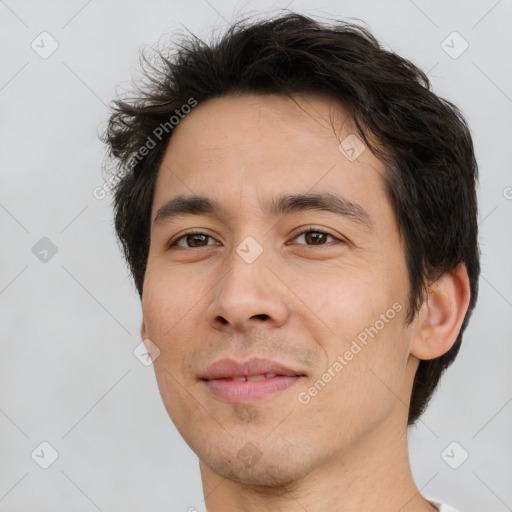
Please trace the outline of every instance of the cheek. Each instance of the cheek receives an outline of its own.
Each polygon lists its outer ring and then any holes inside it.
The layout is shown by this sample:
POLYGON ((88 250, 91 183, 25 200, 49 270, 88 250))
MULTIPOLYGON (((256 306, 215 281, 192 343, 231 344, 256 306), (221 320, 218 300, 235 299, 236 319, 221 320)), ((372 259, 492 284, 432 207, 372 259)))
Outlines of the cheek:
POLYGON ((184 288, 179 286, 175 279, 171 280, 151 273, 147 274, 144 287, 143 308, 143 314, 148 336, 151 340, 160 349, 160 354, 153 364, 159 390, 168 413, 173 422, 180 427, 190 417, 197 405, 191 398, 194 382, 183 372, 182 365, 189 355, 190 349, 193 345, 193 339, 195 332, 191 318, 197 311, 195 305, 199 299, 193 291, 195 287, 184 288))
MULTIPOLYGON (((181 298, 161 280, 156 280, 144 288, 143 309, 144 321, 146 325, 147 336, 157 346, 160 351, 158 358, 153 362, 154 369, 160 391, 166 405, 176 400, 184 386, 189 385, 183 381, 179 366, 186 356, 186 347, 191 345, 186 338, 188 332, 190 337, 190 322, 187 322, 187 313, 191 309, 187 302, 181 298)), ((173 412, 168 410, 169 414, 173 412)))
MULTIPOLYGON (((331 435, 340 441, 352 443, 347 437, 371 430, 381 423, 394 407, 400 407, 399 401, 406 403, 402 390, 405 374, 405 364, 407 348, 401 341, 403 337, 402 324, 402 316, 396 316, 393 320, 377 333, 369 330, 374 324, 367 326, 368 332, 364 327, 358 331, 367 335, 365 343, 359 341, 365 337, 349 336, 338 342, 337 350, 330 346, 329 364, 319 372, 335 374, 326 385, 310 403, 317 411, 319 416, 329 419, 331 435)), ((315 375, 312 385, 322 379, 322 375, 315 375)))
POLYGON ((184 280, 177 271, 160 271, 154 268, 148 267, 145 278, 142 306, 144 319, 150 335, 156 340, 172 336, 173 331, 183 327, 187 320, 188 315, 193 314, 195 309, 194 307, 207 291, 201 292, 201 282, 196 280, 184 280))
POLYGON ((360 276, 354 275, 338 281, 330 279, 321 294, 310 293, 311 307, 329 328, 325 336, 318 332, 318 339, 325 354, 325 359, 315 378, 321 378, 328 371, 336 377, 325 376, 330 380, 321 393, 326 392, 326 400, 320 399, 317 404, 335 404, 340 417, 361 413, 361 417, 373 418, 388 410, 400 392, 404 377, 408 353, 408 344, 405 327, 405 291, 401 286, 399 277, 389 274, 385 277, 373 275, 360 276))
POLYGON ((343 345, 343 341, 356 336, 364 329, 375 322, 397 299, 395 290, 390 289, 390 282, 379 282, 379 276, 374 269, 362 269, 347 263, 329 266, 328 271, 311 269, 301 274, 305 277, 291 279, 294 293, 299 298, 307 308, 305 315, 322 326, 322 331, 318 333, 318 338, 332 339, 335 346, 339 344, 343 345))

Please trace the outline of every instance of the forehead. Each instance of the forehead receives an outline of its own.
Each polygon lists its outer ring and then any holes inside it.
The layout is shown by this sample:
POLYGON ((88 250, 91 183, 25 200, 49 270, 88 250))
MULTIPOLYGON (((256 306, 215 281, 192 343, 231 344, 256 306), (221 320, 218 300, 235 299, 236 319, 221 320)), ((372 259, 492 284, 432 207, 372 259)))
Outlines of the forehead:
POLYGON ((171 198, 180 195, 214 196, 223 204, 231 203, 234 208, 245 197, 244 204, 258 208, 263 203, 262 198, 275 197, 278 190, 289 193, 322 192, 339 192, 354 203, 359 203, 369 194, 384 201, 383 165, 363 144, 352 121, 340 104, 331 99, 312 95, 297 96, 244 94, 211 99, 200 104, 184 117, 174 129, 163 159, 156 183, 153 207, 153 219, 157 209, 171 198), (344 152, 352 146, 356 154, 350 153, 344 152))
POLYGON ((230 149, 236 149, 235 144, 239 146, 250 146, 257 144, 277 143, 286 140, 290 146, 298 138, 308 137, 308 145, 303 148, 303 153, 311 153, 316 145, 335 142, 342 135, 355 134, 357 129, 341 104, 333 99, 309 94, 297 95, 290 97, 283 94, 251 94, 247 93, 212 98, 194 108, 179 124, 173 132, 168 149, 182 144, 193 135, 195 148, 200 149, 221 150, 223 146, 232 143, 230 149), (200 129, 203 135, 197 138, 197 133, 200 129))

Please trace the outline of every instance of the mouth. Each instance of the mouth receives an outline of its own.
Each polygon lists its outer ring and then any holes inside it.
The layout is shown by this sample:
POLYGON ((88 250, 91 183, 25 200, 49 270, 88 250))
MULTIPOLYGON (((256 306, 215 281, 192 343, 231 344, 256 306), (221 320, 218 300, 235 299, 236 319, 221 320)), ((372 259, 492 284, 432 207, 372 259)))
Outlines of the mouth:
POLYGON ((289 368, 277 362, 266 359, 252 359, 242 363, 231 359, 223 359, 211 365, 205 374, 200 377, 209 392, 218 398, 229 403, 244 403, 267 398, 288 389, 306 376, 304 372, 289 368))

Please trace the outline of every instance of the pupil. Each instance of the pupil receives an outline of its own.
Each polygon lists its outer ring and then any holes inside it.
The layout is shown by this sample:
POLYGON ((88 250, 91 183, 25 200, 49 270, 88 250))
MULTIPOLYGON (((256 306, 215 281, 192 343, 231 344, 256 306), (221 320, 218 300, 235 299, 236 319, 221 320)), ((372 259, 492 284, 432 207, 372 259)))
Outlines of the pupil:
POLYGON ((313 244, 318 244, 319 238, 327 236, 325 234, 317 232, 310 232, 306 234, 306 237, 313 237, 313 244))
MULTIPOLYGON (((188 242, 190 245, 190 239, 193 239, 202 238, 204 242, 204 239, 206 239, 206 237, 205 235, 197 234, 193 234, 188 236, 188 242)), ((194 245, 193 242, 192 245, 194 245)))

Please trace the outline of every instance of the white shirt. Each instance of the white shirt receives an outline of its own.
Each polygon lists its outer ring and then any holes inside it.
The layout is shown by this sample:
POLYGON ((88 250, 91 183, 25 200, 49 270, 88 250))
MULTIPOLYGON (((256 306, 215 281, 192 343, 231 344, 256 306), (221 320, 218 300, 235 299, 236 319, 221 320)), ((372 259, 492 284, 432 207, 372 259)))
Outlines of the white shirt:
POLYGON ((433 499, 429 499, 427 498, 430 503, 437 507, 439 512, 458 512, 457 510, 450 506, 442 503, 433 499))

